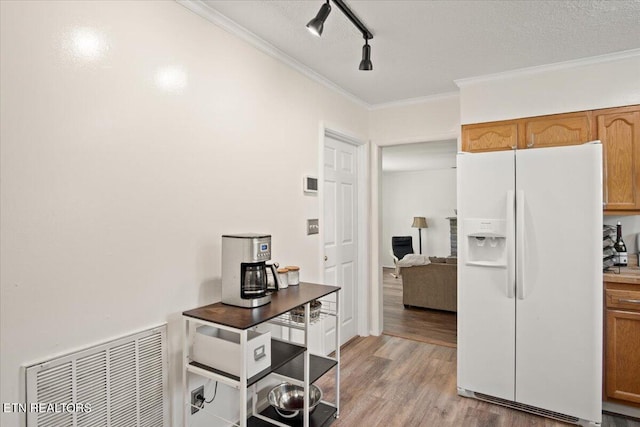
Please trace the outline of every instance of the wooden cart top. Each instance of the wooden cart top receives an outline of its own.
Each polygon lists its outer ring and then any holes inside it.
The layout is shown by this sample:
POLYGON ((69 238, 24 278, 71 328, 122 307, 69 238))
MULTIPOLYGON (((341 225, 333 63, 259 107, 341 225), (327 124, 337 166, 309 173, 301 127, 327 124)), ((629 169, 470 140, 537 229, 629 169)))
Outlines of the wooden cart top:
POLYGON ((338 291, 341 287, 300 282, 299 285, 280 290, 271 294, 271 303, 255 308, 246 308, 227 305, 219 302, 183 312, 184 316, 223 325, 241 330, 248 329, 285 313, 298 306, 338 291))

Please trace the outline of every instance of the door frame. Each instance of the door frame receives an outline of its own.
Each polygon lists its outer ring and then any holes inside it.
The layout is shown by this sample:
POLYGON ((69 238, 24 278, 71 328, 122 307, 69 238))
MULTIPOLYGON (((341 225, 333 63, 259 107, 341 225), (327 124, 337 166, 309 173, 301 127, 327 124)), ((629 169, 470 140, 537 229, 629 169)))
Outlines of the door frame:
POLYGON ((321 122, 319 133, 318 198, 318 207, 320 222, 320 229, 318 242, 319 254, 319 270, 324 280, 324 204, 324 157, 325 137, 327 136, 345 143, 355 146, 356 150, 357 186, 356 210, 357 226, 357 276, 356 297, 357 301, 356 330, 358 336, 370 336, 370 317, 371 310, 369 305, 371 290, 367 285, 370 281, 369 273, 372 251, 368 244, 370 240, 370 217, 368 213, 370 205, 370 180, 369 143, 359 138, 341 130, 334 126, 321 122))
POLYGON ((369 241, 371 249, 369 274, 371 278, 369 311, 370 309, 370 333, 377 336, 382 334, 384 325, 383 312, 383 288, 382 265, 380 254, 382 230, 382 148, 390 146, 457 139, 458 152, 461 150, 461 126, 458 126, 454 131, 428 135, 414 138, 400 139, 395 139, 384 141, 371 141, 371 154, 370 158, 371 184, 370 194, 371 200, 371 232, 369 241))

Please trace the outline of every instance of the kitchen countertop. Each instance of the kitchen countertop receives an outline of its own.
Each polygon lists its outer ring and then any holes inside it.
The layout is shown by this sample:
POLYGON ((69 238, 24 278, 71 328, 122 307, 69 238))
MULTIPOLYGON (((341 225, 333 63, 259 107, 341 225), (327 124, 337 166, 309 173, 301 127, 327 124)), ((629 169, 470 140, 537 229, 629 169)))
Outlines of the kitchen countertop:
POLYGON ((621 267, 619 275, 617 272, 619 268, 615 267, 612 267, 613 272, 607 272, 603 273, 603 279, 605 282, 616 283, 624 283, 631 284, 640 285, 640 267, 634 266, 627 267, 621 267))

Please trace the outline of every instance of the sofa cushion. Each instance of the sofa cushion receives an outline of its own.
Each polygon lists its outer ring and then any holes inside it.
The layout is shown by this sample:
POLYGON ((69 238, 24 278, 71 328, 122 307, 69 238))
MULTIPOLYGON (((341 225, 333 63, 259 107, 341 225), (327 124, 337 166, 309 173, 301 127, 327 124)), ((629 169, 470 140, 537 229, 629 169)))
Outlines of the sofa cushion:
POLYGON ((457 311, 457 265, 444 262, 442 263, 432 263, 427 265, 407 267, 402 267, 403 297, 403 305, 408 306, 421 307, 442 310, 453 311, 457 311))
POLYGON ((442 257, 440 257, 430 256, 429 258, 430 262, 435 263, 444 263, 446 262, 446 258, 442 257))

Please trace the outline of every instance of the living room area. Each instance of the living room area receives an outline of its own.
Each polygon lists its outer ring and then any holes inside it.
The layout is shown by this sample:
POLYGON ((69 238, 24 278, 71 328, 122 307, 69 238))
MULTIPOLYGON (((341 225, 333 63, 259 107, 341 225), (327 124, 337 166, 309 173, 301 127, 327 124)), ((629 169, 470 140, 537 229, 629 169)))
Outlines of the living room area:
POLYGON ((456 160, 457 144, 455 140, 438 141, 390 146, 382 148, 382 245, 380 252, 383 268, 383 334, 449 347, 456 347, 457 309, 457 275, 456 160))

